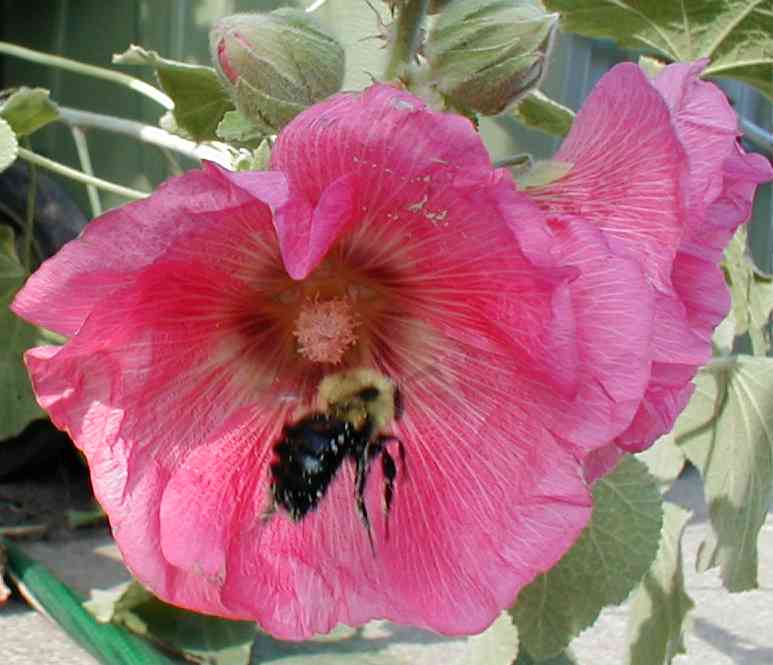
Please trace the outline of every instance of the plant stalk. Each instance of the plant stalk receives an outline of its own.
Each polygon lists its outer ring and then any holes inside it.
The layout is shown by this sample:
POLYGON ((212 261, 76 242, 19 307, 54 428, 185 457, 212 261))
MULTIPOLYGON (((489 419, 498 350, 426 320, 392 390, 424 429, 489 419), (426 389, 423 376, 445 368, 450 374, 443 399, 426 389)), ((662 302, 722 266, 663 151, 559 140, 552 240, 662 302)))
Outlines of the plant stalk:
POLYGON ((427 14, 429 0, 406 0, 396 19, 394 41, 392 45, 388 64, 384 74, 385 80, 392 80, 400 78, 406 67, 412 63, 419 45, 421 33, 421 28, 427 14))
MULTIPOLYGON (((37 167, 33 164, 29 164, 29 183, 27 191, 27 198, 25 228, 23 242, 24 253, 22 259, 22 265, 28 273, 32 273, 32 250, 34 235, 35 212, 37 192, 37 167)), ((18 147, 19 154, 26 148, 18 147)), ((25 141, 25 145, 29 145, 29 141, 25 141)))
MULTIPOLYGON (((93 178, 94 174, 85 134, 81 128, 73 125, 70 129, 80 161, 82 172, 93 178)), ((98 190, 93 184, 86 184, 87 193, 92 211, 92 217, 99 217, 102 213, 102 208, 98 190)))
POLYGON ((209 146, 198 144, 172 134, 160 128, 127 119, 60 106, 59 109, 61 120, 65 123, 72 126, 94 128, 126 135, 146 143, 174 151, 195 160, 208 160, 230 168, 231 162, 229 155, 222 150, 209 146))
POLYGON ((86 174, 57 162, 41 156, 25 148, 18 147, 18 156, 33 164, 49 170, 84 184, 91 184, 101 189, 117 194, 126 198, 134 200, 146 198, 149 194, 144 192, 124 187, 108 181, 92 176, 86 174))
POLYGON ((0 41, 0 53, 37 63, 70 71, 92 77, 110 81, 127 87, 155 101, 167 110, 171 110, 174 106, 173 102, 165 93, 144 81, 126 74, 109 69, 83 63, 67 58, 30 49, 6 42, 0 41))

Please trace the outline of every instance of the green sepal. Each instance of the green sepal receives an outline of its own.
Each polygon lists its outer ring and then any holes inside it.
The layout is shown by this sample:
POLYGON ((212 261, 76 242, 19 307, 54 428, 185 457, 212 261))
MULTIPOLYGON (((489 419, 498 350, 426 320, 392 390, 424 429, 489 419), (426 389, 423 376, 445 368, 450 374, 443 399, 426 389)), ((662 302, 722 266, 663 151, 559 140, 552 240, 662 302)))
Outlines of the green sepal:
POLYGON ((568 134, 574 120, 575 114, 572 110, 550 98, 539 90, 532 90, 523 97, 509 113, 524 126, 541 131, 552 136, 563 137, 568 134))
POLYGON ((113 64, 153 66, 161 88, 174 102, 173 114, 177 125, 193 140, 198 142, 218 139, 216 131, 225 113, 235 108, 227 92, 213 68, 165 59, 153 52, 133 44, 126 52, 113 55, 113 64))

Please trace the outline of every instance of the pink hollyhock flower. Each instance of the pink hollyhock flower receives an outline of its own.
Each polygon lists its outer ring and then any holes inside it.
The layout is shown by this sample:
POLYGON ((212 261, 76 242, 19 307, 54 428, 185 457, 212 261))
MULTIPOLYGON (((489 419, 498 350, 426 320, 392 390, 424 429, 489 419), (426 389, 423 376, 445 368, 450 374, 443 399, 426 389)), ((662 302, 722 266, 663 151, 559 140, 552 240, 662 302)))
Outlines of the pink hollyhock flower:
MULTIPOLYGON (((713 277, 720 248, 747 212, 754 184, 771 175, 760 159, 735 151, 704 153, 703 126, 687 121, 698 94, 713 98, 690 70, 680 78, 671 68, 654 85, 632 64, 612 70, 594 91, 558 157, 576 165, 566 178, 540 190, 518 193, 508 172, 492 168, 487 152, 467 119, 429 111, 418 98, 378 84, 361 93, 338 95, 298 116, 277 139, 270 172, 232 173, 211 165, 167 182, 151 197, 105 214, 31 277, 12 305, 18 314, 71 338, 64 346, 33 349, 25 357, 39 402, 89 458, 95 493, 107 512, 126 562, 141 582, 171 603, 228 617, 254 619, 277 636, 295 639, 380 617, 452 634, 481 631, 538 574, 552 567, 576 539, 590 517, 591 499, 584 464, 618 445, 634 449, 650 444, 659 428, 645 419, 652 411, 672 421, 690 374, 705 357, 706 337, 727 305, 724 287, 713 277), (271 501, 271 463, 284 426, 317 409, 317 387, 325 376, 363 366, 391 378, 400 389, 404 412, 385 428, 402 442, 406 460, 394 453, 396 477, 388 533, 384 510, 384 466, 373 463, 363 497, 371 519, 372 545, 356 509, 354 465, 345 461, 316 509, 296 523, 283 511, 263 520, 271 501)), ((705 134, 713 136, 729 122, 717 103, 706 110, 705 134)))
POLYGON ((755 186, 773 179, 773 169, 764 156, 744 153, 739 144, 738 119, 722 90, 698 77, 709 61, 703 60, 694 63, 669 65, 645 88, 641 71, 629 64, 616 68, 617 78, 605 77, 579 113, 574 126, 555 158, 574 163, 574 169, 564 180, 530 192, 549 215, 581 215, 603 229, 612 244, 626 256, 638 259, 655 293, 655 321, 652 344, 652 371, 645 395, 630 426, 617 439, 614 448, 591 457, 589 478, 593 479, 613 466, 623 451, 642 451, 671 429, 693 392, 692 380, 700 366, 711 357, 711 333, 729 312, 730 296, 719 264, 724 249, 740 224, 750 217, 755 186), (682 149, 674 152, 670 171, 651 164, 651 132, 660 132, 657 115, 670 115, 672 130, 682 149), (632 194, 644 178, 663 182, 657 198, 643 201, 632 194), (640 106, 629 104, 626 115, 616 115, 614 101, 624 89, 639 97, 640 106), (632 174, 630 162, 634 157, 641 170, 632 174))

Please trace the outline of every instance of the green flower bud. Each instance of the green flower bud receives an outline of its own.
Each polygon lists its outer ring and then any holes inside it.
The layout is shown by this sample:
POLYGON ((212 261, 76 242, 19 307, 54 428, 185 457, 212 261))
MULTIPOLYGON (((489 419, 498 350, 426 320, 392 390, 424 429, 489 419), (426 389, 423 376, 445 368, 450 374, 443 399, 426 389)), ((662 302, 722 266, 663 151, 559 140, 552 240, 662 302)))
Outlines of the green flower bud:
POLYGON ((547 13, 540 0, 452 0, 439 16, 425 46, 425 53, 429 67, 429 77, 440 92, 455 106, 464 111, 474 111, 486 115, 498 114, 541 81, 559 14, 547 13))
POLYGON ((301 111, 337 92, 341 87, 344 75, 344 51, 340 44, 320 27, 315 20, 302 11, 285 8, 266 14, 237 14, 220 19, 209 32, 212 59, 238 110, 265 133, 276 133, 301 111))

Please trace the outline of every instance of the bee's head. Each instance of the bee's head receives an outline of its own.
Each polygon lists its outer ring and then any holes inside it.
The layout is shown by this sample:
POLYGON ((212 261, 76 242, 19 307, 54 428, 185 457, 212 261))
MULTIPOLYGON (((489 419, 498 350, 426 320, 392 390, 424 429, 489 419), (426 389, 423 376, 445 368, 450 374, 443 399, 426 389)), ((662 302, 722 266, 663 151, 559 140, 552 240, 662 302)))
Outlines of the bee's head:
POLYGON ((383 429, 396 419, 396 401, 397 389, 394 383, 386 376, 372 369, 360 368, 328 375, 321 381, 318 391, 319 400, 323 410, 336 409, 346 418, 352 420, 358 413, 362 417, 368 416, 376 432, 383 429))

